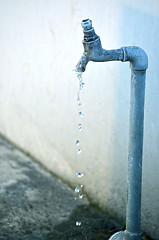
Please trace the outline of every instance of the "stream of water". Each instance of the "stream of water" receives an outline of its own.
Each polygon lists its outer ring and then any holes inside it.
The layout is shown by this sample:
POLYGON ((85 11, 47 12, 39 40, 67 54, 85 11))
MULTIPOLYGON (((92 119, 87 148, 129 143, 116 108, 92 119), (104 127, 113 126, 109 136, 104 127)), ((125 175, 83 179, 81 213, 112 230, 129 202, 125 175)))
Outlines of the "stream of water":
MULTIPOLYGON (((81 92, 82 92, 84 85, 84 83, 82 77, 82 72, 76 72, 78 81, 79 82, 79 86, 77 94, 77 101, 78 111, 79 121, 77 126, 78 130, 78 137, 75 143, 76 147, 76 154, 77 160, 79 160, 81 156, 82 152, 81 145, 81 133, 83 130, 83 125, 81 120, 83 120, 80 118, 84 118, 84 114, 82 110, 81 92)), ((80 169, 75 173, 78 180, 77 186, 76 186, 74 190, 75 192, 75 200, 78 199, 83 199, 84 196, 83 191, 84 186, 82 182, 82 178, 84 177, 84 173, 80 169)), ((80 227, 82 224, 81 220, 79 218, 75 223, 77 227, 80 227)))

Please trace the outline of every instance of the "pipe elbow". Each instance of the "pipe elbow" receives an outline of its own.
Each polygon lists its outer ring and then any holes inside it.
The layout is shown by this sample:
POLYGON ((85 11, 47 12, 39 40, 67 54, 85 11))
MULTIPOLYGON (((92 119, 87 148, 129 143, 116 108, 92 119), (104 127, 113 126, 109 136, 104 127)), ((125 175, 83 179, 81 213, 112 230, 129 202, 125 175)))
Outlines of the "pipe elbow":
POLYGON ((123 60, 122 60, 123 62, 128 61, 130 61, 130 68, 134 70, 139 70, 137 71, 146 70, 148 67, 148 59, 147 55, 143 49, 139 47, 133 46, 127 46, 129 47, 125 47, 121 48, 123 49, 123 60))

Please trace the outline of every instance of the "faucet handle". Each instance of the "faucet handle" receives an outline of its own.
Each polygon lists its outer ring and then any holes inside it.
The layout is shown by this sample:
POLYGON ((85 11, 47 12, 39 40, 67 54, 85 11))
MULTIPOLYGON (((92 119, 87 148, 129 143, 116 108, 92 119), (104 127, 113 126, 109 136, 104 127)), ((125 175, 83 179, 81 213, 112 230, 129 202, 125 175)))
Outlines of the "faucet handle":
POLYGON ((90 30, 92 27, 92 21, 89 19, 84 19, 86 20, 82 20, 81 24, 85 31, 90 30))

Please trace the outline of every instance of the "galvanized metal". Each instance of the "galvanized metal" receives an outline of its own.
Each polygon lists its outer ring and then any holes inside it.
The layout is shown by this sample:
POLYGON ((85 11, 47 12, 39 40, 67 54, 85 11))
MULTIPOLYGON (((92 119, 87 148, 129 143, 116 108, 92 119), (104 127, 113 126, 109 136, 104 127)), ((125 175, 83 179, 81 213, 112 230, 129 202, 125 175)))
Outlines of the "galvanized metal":
POLYGON ((141 71, 132 70, 131 75, 131 93, 130 104, 129 137, 129 143, 128 166, 128 172, 127 187, 128 191, 127 206, 127 217, 126 221, 127 231, 139 233, 140 231, 140 226, 141 204, 141 193, 142 171, 142 159, 143 137, 143 131, 144 109, 145 83, 145 76, 146 72, 145 70, 141 71))
POLYGON ((80 72, 85 71, 86 66, 89 61, 99 62, 112 61, 129 61, 131 70, 131 90, 130 111, 129 134, 129 143, 128 166, 127 191, 126 226, 126 230, 124 231, 118 232, 111 237, 110 240, 141 240, 142 236, 140 227, 141 219, 141 194, 142 172, 142 161, 143 139, 144 108, 145 86, 145 82, 146 70, 148 66, 148 59, 145 51, 141 48, 134 46, 123 47, 119 49, 110 50, 106 50, 102 48, 101 42, 99 36, 95 32, 92 26, 92 21, 88 19, 82 21, 82 25, 83 29, 84 37, 83 43, 84 47, 84 52, 77 65, 76 66, 75 71, 80 72))

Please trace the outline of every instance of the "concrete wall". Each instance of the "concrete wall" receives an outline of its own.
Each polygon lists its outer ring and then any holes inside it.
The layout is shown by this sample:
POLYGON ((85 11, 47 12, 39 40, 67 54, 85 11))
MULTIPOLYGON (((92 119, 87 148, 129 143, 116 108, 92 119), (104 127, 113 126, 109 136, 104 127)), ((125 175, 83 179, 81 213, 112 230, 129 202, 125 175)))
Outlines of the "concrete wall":
POLYGON ((159 239, 159 186, 159 163, 158 159, 159 153, 159 73, 158 69, 159 49, 159 33, 158 29, 159 23, 159 0, 136 0, 132 1, 126 0, 53 0, 0 0, 0 27, 1 31, 0 44, 0 132, 20 147, 40 161, 53 172, 72 184, 76 185, 77 180, 74 173, 79 170, 83 171, 85 175, 82 180, 86 192, 93 202, 115 214, 124 221, 125 217, 128 137, 129 104, 130 86, 130 71, 128 63, 113 62, 101 63, 89 63, 83 77, 86 84, 82 96, 83 111, 86 117, 82 120, 83 130, 80 135, 82 154, 77 158, 75 142, 79 135, 77 128, 79 121, 77 104, 76 100, 78 87, 78 82, 73 70, 83 51, 82 40, 83 36, 80 24, 81 20, 87 18, 92 19, 96 32, 100 36, 104 48, 111 49, 129 45, 138 45, 146 51, 149 57, 149 67, 147 74, 145 112, 144 151, 143 172, 142 219, 142 229, 154 238, 159 239))

